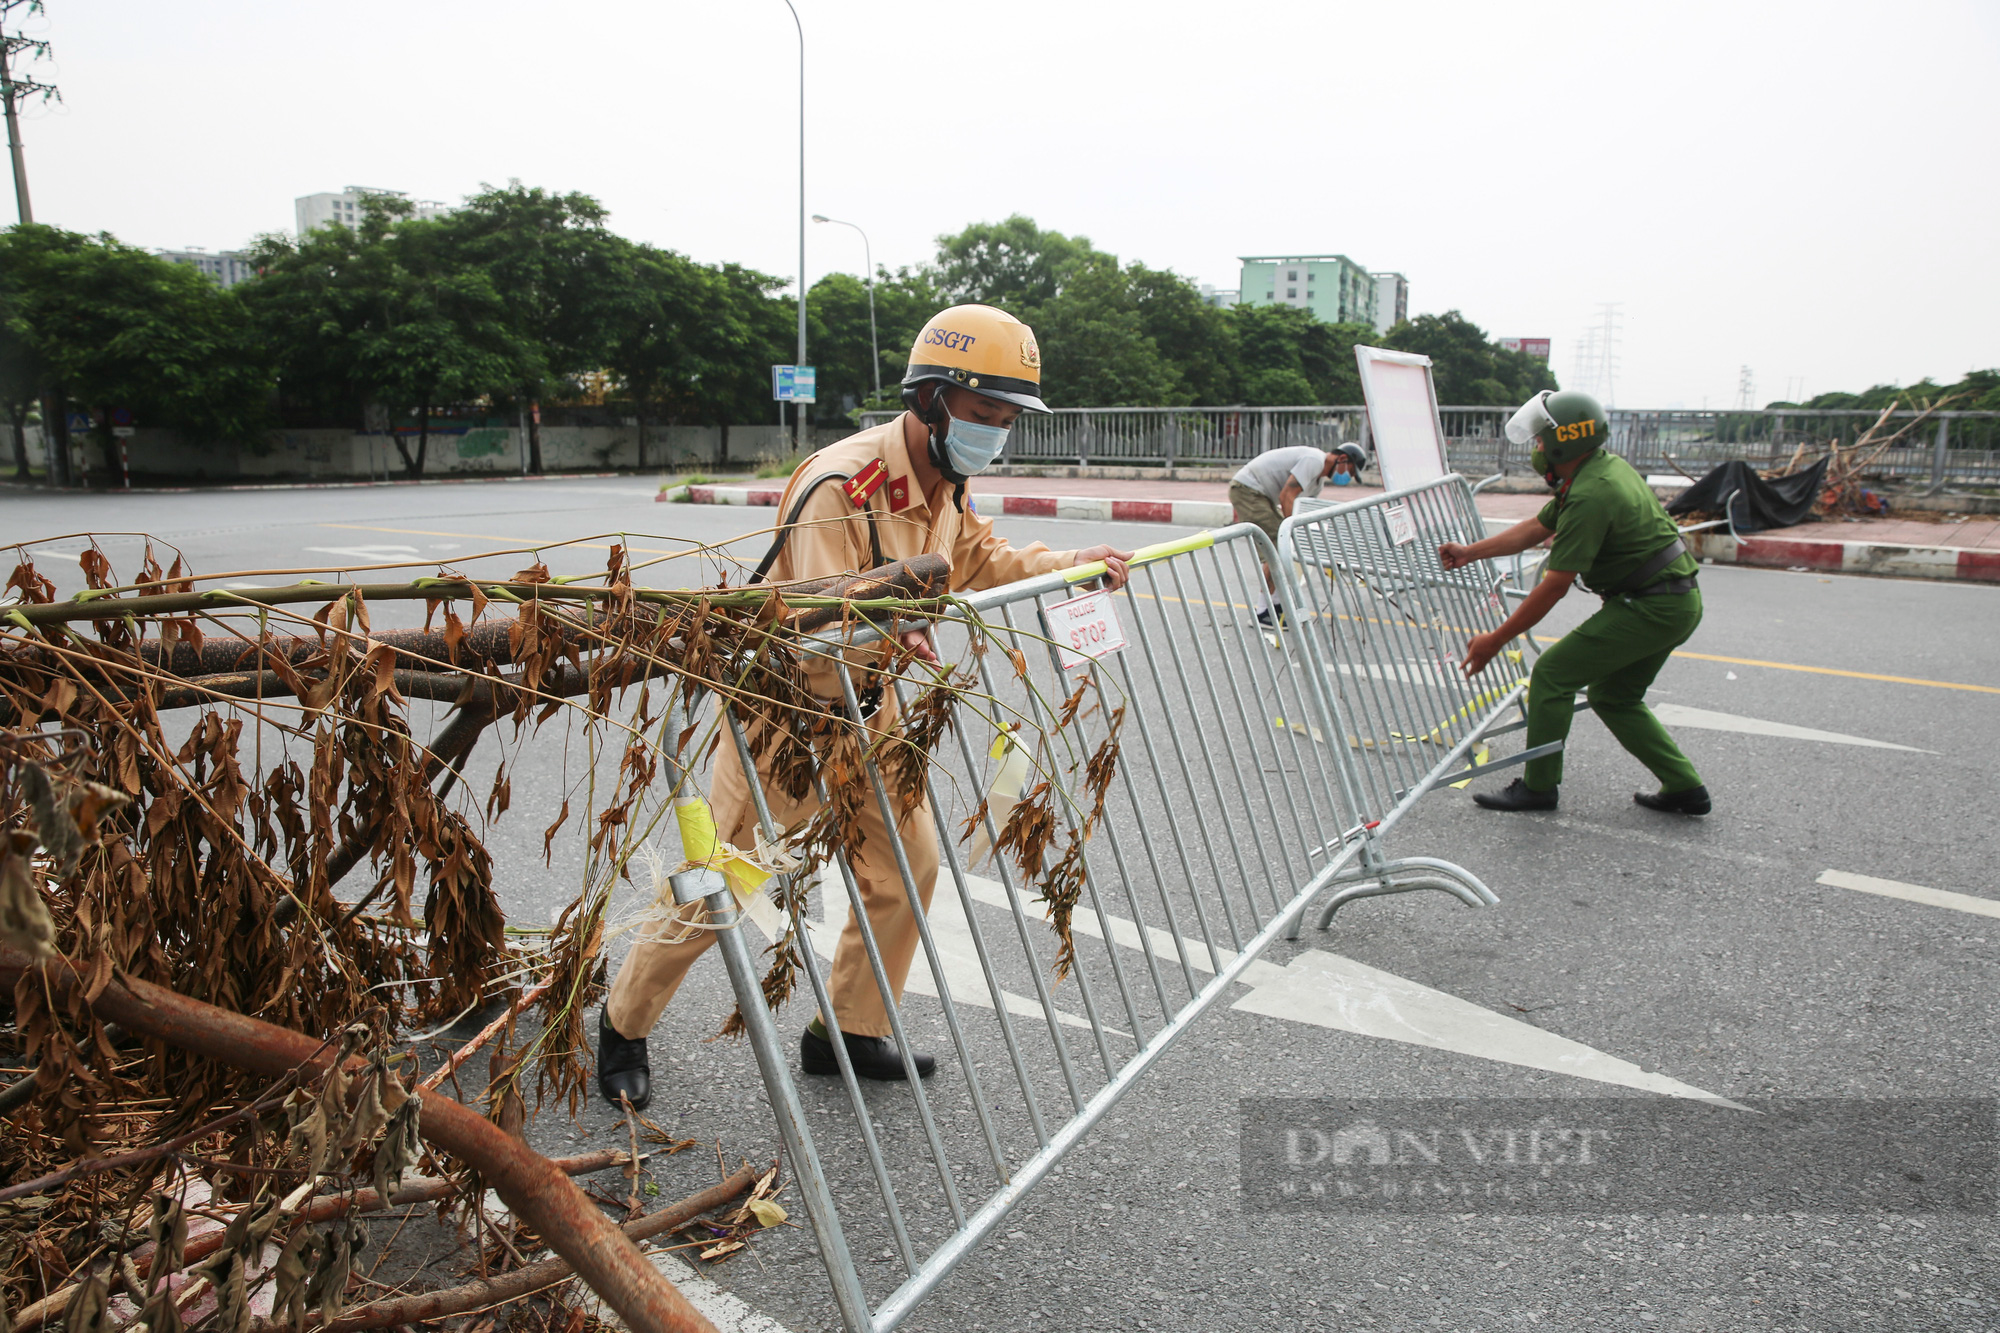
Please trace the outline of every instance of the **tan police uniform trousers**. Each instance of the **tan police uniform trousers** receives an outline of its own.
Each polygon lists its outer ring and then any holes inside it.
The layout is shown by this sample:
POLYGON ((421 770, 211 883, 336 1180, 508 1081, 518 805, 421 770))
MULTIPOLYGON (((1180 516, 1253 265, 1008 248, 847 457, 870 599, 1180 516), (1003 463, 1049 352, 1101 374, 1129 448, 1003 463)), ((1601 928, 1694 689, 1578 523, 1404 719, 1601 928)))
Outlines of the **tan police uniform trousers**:
MULTIPOLYGON (((948 484, 927 497, 915 487, 903 433, 906 414, 814 454, 795 472, 779 504, 782 521, 794 524, 768 578, 775 584, 872 568, 877 544, 887 561, 936 552, 951 560, 953 592, 990 588, 1075 564, 1075 551, 1052 552, 1039 542, 1018 550, 993 533, 991 522, 971 509, 957 510, 948 484), (795 523, 791 513, 815 478, 831 473, 855 476, 877 458, 885 464, 882 483, 859 509, 835 479, 812 488, 795 523)), ((862 850, 851 859, 857 885, 893 993, 899 1000, 920 937, 873 790, 861 801, 862 850)), ((713 943, 713 931, 697 930, 681 943, 645 938, 634 944, 611 987, 605 1010, 612 1027, 628 1038, 643 1037, 654 1026, 695 960, 713 943)), ((845 1034, 890 1036, 887 1013, 863 944, 859 923, 851 912, 837 945, 829 986, 838 1025, 845 1034)), ((717 750, 710 799, 719 837, 745 850, 754 846, 757 815, 733 744, 726 739, 717 750)), ((906 813, 899 825, 919 899, 928 910, 939 864, 935 825, 927 800, 906 813)), ((793 829, 819 806, 813 795, 796 803, 766 783, 764 791, 779 831, 793 829)), ((812 687, 824 699, 841 697, 836 672, 816 673, 812 687)), ((896 712, 892 691, 868 725, 877 731, 892 725, 896 712)), ((649 932, 671 939, 680 928, 666 923, 649 932)), ((835 872, 827 891, 846 894, 835 872)))

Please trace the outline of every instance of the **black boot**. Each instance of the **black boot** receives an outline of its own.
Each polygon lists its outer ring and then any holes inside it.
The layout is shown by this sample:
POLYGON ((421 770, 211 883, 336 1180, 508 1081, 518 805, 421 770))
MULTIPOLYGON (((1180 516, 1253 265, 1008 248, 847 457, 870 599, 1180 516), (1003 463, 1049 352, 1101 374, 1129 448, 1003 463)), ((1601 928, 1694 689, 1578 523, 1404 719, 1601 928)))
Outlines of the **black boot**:
POLYGON ((1271 607, 1257 612, 1256 621, 1264 629, 1284 629, 1288 624, 1283 606, 1274 602, 1271 607))
MULTIPOLYGON (((902 1053, 890 1038, 843 1034, 843 1041, 857 1077, 885 1081, 904 1081, 907 1075, 902 1053)), ((803 1033, 801 1043, 801 1067, 806 1074, 831 1075, 840 1073, 836 1055, 830 1038, 815 1031, 816 1023, 803 1033)), ((935 1071, 936 1061, 932 1055, 912 1052, 911 1059, 920 1078, 928 1077, 935 1071)))
POLYGON ((1517 778, 1497 793, 1476 793, 1473 798, 1476 804, 1489 809, 1504 811, 1553 811, 1558 805, 1558 788, 1552 788, 1546 791, 1538 791, 1528 788, 1522 779, 1517 778))
POLYGON ((604 1011, 600 1009, 597 1082, 601 1093, 614 1108, 621 1106, 621 1099, 628 1100, 634 1110, 643 1109, 650 1099, 650 1067, 647 1040, 643 1037, 635 1039, 625 1037, 612 1027, 604 1011))
POLYGON ((1706 815, 1711 812, 1712 806, 1711 798, 1704 784, 1692 788, 1670 793, 1653 793, 1639 792, 1634 794, 1635 802, 1646 808, 1658 811, 1694 816, 1706 815))

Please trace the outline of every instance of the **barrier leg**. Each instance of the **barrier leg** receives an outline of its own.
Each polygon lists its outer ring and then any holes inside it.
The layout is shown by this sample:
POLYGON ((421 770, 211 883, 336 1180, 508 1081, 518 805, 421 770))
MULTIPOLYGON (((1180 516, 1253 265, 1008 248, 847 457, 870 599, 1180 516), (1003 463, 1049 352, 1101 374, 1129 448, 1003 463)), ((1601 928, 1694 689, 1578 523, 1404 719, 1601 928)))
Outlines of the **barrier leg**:
POLYGON ((1438 890, 1452 895, 1471 907, 1497 906, 1499 898, 1470 871, 1453 863, 1431 857, 1409 857, 1357 866, 1332 881, 1333 892, 1322 908, 1317 928, 1328 930, 1339 907, 1357 899, 1423 890, 1438 890))
POLYGON ((720 872, 700 867, 670 877, 676 903, 705 902, 717 940, 773 1110, 780 1136, 826 1267, 844 1325, 853 1333, 869 1329, 874 1325, 777 1032, 762 992, 761 981, 740 928, 735 900, 720 872))

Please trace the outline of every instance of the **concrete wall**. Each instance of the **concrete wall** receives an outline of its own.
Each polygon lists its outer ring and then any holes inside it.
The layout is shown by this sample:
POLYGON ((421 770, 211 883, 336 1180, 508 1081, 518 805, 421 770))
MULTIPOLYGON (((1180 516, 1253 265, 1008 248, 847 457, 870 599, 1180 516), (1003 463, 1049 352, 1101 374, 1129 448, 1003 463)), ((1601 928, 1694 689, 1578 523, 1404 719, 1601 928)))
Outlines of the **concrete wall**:
MULTIPOLYGON (((133 474, 148 481, 179 480, 196 483, 277 479, 360 479, 403 475, 402 459, 390 437, 333 429, 273 431, 267 452, 187 444, 173 430, 141 428, 126 442, 133 474)), ((746 469, 764 458, 791 456, 790 431, 771 425, 728 427, 726 461, 722 426, 648 426, 642 460, 637 425, 579 427, 548 425, 541 428, 542 462, 546 471, 746 469)), ((510 474, 522 471, 524 441, 517 427, 450 427, 430 433, 424 476, 510 474)), ((78 445, 94 482, 103 481, 107 463, 101 444, 78 445)), ((30 464, 44 467, 45 457, 38 429, 28 429, 30 464)), ((808 445, 827 443, 848 432, 820 432, 808 445)), ((111 477, 120 474, 115 448, 108 462, 111 477)), ((416 437, 405 435, 405 446, 414 454, 416 437)))

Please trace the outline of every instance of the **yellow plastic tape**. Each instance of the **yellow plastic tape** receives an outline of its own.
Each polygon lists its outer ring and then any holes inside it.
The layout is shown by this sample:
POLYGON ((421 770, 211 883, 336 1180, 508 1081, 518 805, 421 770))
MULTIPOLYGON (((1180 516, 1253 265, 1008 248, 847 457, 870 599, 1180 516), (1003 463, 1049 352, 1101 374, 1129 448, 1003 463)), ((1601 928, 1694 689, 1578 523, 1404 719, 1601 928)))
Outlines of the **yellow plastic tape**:
POLYGON ((706 865, 721 872, 739 901, 749 901, 772 876, 770 871, 730 844, 721 841, 709 805, 703 796, 677 797, 674 804, 685 856, 690 863, 706 865))
MULTIPOLYGON (((1139 548, 1128 563, 1129 567, 1136 567, 1168 558, 1175 555, 1210 547, 1214 542, 1213 534, 1206 530, 1186 537, 1139 548)), ((1082 582, 1102 576, 1107 571, 1104 562, 1093 562, 1062 571, 1064 582, 1072 584, 1082 582)))
MULTIPOLYGON (((1483 742, 1475 750, 1472 756, 1472 766, 1476 768, 1487 764, 1490 759, 1490 750, 1483 742)), ((1472 778, 1468 777, 1463 780, 1448 785, 1456 789, 1463 789, 1469 785, 1472 778)))

